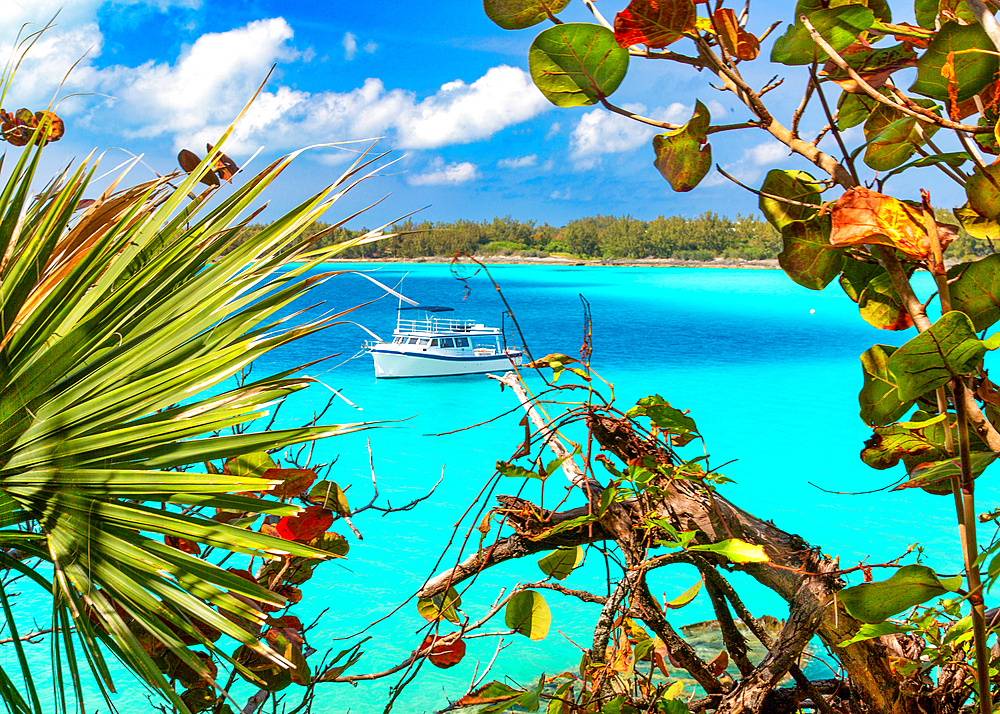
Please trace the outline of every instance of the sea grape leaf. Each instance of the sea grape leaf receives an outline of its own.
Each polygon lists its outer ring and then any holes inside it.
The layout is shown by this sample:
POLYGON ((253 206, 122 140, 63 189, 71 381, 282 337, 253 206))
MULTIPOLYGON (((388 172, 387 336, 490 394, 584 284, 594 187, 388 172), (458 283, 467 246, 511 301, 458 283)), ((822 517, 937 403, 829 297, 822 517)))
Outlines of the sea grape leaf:
POLYGON ((505 611, 505 624, 511 629, 536 641, 544 639, 548 633, 551 622, 551 615, 547 604, 541 594, 532 590, 522 590, 513 595, 507 604, 505 611))
POLYGON ((978 22, 963 26, 955 21, 949 21, 941 27, 917 62, 917 77, 909 91, 942 101, 964 101, 979 93, 997 79, 996 75, 1000 66, 994 45, 978 22), (949 80, 945 75, 950 72, 953 78, 949 80))
POLYGON ((431 664, 439 668, 446 669, 457 665, 464 658, 466 651, 466 643, 460 638, 450 643, 434 644, 443 638, 429 633, 422 642, 418 651, 426 655, 431 664))
POLYGON ((953 209, 953 213, 961 225, 971 237, 979 239, 995 238, 1000 237, 1000 225, 995 220, 982 216, 971 207, 970 203, 966 202, 963 206, 953 209))
POLYGON ((491 704, 513 700, 523 692, 516 690, 505 684, 497 681, 493 681, 462 697, 457 703, 460 706, 470 706, 486 704, 491 704))
POLYGON ((796 221, 785 224, 781 229, 783 249, 778 256, 779 264, 789 277, 798 284, 813 290, 822 290, 842 271, 845 260, 843 252, 832 247, 829 241, 831 222, 829 216, 824 215, 805 221, 796 221))
POLYGON ((698 551, 706 551, 719 554, 736 564, 769 562, 769 558, 761 545, 754 545, 740 539, 728 539, 715 543, 709 544, 688 546, 687 550, 698 551))
MULTIPOLYGON (((952 493, 951 482, 953 478, 962 476, 961 458, 955 457, 947 460, 928 463, 922 463, 910 470, 908 480, 891 489, 895 491, 911 488, 921 488, 930 493, 941 495, 947 495, 952 493)), ((974 479, 982 475, 986 468, 994 462, 998 454, 992 452, 978 452, 970 454, 971 475, 974 479)))
POLYGON ((270 491, 271 496, 281 499, 291 498, 301 494, 313 484, 317 476, 314 469, 280 468, 273 468, 264 472, 263 478, 281 482, 270 491))
POLYGON ((544 480, 546 476, 517 465, 512 464, 498 459, 496 468, 499 473, 506 477, 523 478, 530 478, 544 480))
POLYGON ((345 537, 335 532, 326 532, 309 541, 309 545, 320 550, 337 555, 346 557, 349 551, 349 544, 345 537))
POLYGON ((859 311, 863 319, 876 328, 895 331, 906 330, 913 326, 912 319, 903 305, 902 301, 894 287, 888 274, 884 269, 872 277, 862 291, 858 299, 859 311))
MULTIPOLYGON (((819 34, 839 53, 855 42, 860 34, 871 27, 875 20, 873 11, 861 4, 850 4, 812 12, 809 16, 809 20, 819 34)), ((797 20, 795 24, 789 26, 784 34, 776 40, 771 53, 771 61, 789 65, 803 65, 812 63, 815 58, 821 61, 827 59, 827 54, 814 43, 807 29, 797 20)))
POLYGON ((694 600, 703 585, 703 581, 699 579, 696 583, 687 589, 682 593, 670 601, 664 603, 667 609, 679 609, 685 606, 694 600))
MULTIPOLYGON (((857 187, 847 191, 837 199, 832 209, 833 227, 830 241, 833 246, 846 246, 879 244, 893 247, 914 259, 925 260, 931 256, 930 241, 920 209, 889 196, 878 193, 864 187, 857 187)), ((957 237, 956 226, 938 223, 937 227, 942 249, 957 237)))
POLYGON ((944 163, 957 168, 970 159, 966 152, 948 152, 950 153, 937 154, 920 158, 885 173, 883 177, 883 181, 891 176, 901 173, 911 168, 916 168, 930 166, 936 164, 944 163))
MULTIPOLYGON (((902 69, 915 66, 917 57, 911 43, 907 42, 884 48, 873 48, 865 42, 859 41, 842 51, 841 55, 848 65, 870 86, 875 89, 881 88, 893 73, 902 69)), ((847 93, 855 93, 859 97, 865 95, 860 85, 844 70, 832 60, 828 60, 819 74, 835 82, 847 93)))
POLYGON ((417 605, 418 612, 425 620, 432 622, 442 617, 456 624, 461 622, 456 610, 461 604, 461 598, 456 589, 452 586, 446 593, 442 593, 429 597, 418 598, 417 605))
POLYGON ((568 6, 569 0, 484 0, 484 9, 488 17, 503 29, 511 30, 522 29, 535 25, 545 20, 550 14, 554 16, 568 6))
POLYGON ((984 168, 976 167, 974 173, 968 180, 966 186, 966 191, 968 199, 968 205, 981 216, 996 221, 1000 216, 1000 165, 993 164, 984 168))
POLYGON ((572 714, 572 708, 569 702, 573 701, 573 689, 572 691, 573 681, 562 683, 556 690, 554 698, 550 700, 546 710, 546 714, 572 714))
POLYGON ((864 623, 879 623, 914 606, 958 589, 963 581, 961 576, 941 579, 927 566, 914 564, 902 567, 886 581, 860 584, 843 590, 838 593, 838 599, 852 616, 864 623))
POLYGON ((867 144, 863 161, 871 168, 878 171, 888 171, 901 166, 925 143, 926 138, 934 134, 937 128, 933 125, 917 127, 918 120, 912 117, 903 117, 892 122, 867 144))
POLYGON ((610 30, 598 25, 587 23, 565 23, 546 29, 536 37, 529 50, 529 70, 533 81, 545 97, 556 106, 567 107, 591 105, 610 95, 617 89, 627 72, 629 57, 628 50, 619 46, 610 30))
POLYGON ((331 510, 314 505, 307 507, 294 516, 287 516, 280 519, 275 526, 278 535, 283 539, 304 542, 310 541, 326 532, 333 522, 333 514, 331 510))
POLYGON ((951 286, 952 308, 969 316, 976 331, 985 330, 1000 320, 1000 254, 992 254, 980 260, 955 266, 949 269, 947 276, 951 286))
POLYGON ((578 545, 573 547, 559 548, 539 560, 538 565, 542 572, 558 580, 564 580, 583 560, 583 549, 578 545))
POLYGON ((850 638, 838 643, 838 647, 845 647, 851 644, 880 637, 884 635, 900 634, 915 631, 917 627, 900 625, 886 621, 872 624, 868 623, 862 624, 858 632, 850 638))
POLYGON ((905 414, 913 404, 913 401, 903 401, 899 398, 896 384, 888 368, 888 359, 897 348, 886 345, 875 345, 860 355, 864 376, 864 384, 859 394, 860 411, 862 420, 870 426, 883 426, 894 422, 905 414))
POLYGON ((225 463, 223 472, 236 476, 248 478, 263 478, 263 474, 268 470, 278 467, 268 454, 264 452, 255 452, 230 458, 225 463))
POLYGON ((684 192, 692 190, 704 177, 711 167, 712 160, 711 147, 707 142, 707 131, 711 119, 709 111, 699 100, 696 104, 692 118, 682 127, 676 130, 654 136, 653 145, 656 158, 654 164, 675 191, 684 192))
POLYGON ((945 415, 917 422, 917 417, 926 416, 921 412, 916 412, 913 417, 914 421, 874 428, 872 437, 867 440, 861 454, 862 460, 870 467, 881 470, 893 467, 902 459, 913 462, 917 460, 934 462, 947 459, 952 456, 945 448, 934 432, 934 425, 945 420, 945 415))
POLYGON ((974 325, 966 313, 951 310, 937 320, 931 327, 910 340, 891 355, 888 363, 889 371, 895 377, 900 400, 916 399, 944 384, 954 377, 966 374, 973 370, 988 349, 995 349, 996 344, 978 339, 974 325))
POLYGON ((839 279, 839 283, 847 296, 853 301, 857 303, 863 290, 876 275, 887 273, 878 263, 871 263, 859 260, 847 259, 845 262, 843 272, 839 279))
POLYGON ((661 395, 652 395, 638 400, 636 406, 629 409, 626 415, 631 418, 642 416, 648 417, 654 425, 662 431, 674 435, 670 442, 675 446, 683 446, 699 435, 695 421, 683 411, 672 407, 661 395))
POLYGON ((868 119, 880 103, 865 94, 855 94, 844 92, 838 101, 837 124, 840 130, 842 130, 863 124, 868 119))
POLYGON ((324 479, 315 484, 310 490, 306 499, 311 503, 330 509, 342 516, 351 515, 351 510, 344 491, 333 481, 324 479))
POLYGON ((713 15, 714 24, 719 33, 719 37, 729 54, 737 59, 747 61, 755 59, 759 53, 760 45, 759 39, 739 25, 735 12, 729 8, 719 8, 713 15))
POLYGON ((635 45, 645 45, 650 48, 663 48, 676 41, 684 35, 695 31, 697 15, 694 2, 690 0, 632 0, 627 7, 616 15, 614 26, 614 35, 620 47, 625 48, 635 45))
POLYGON ((759 207, 769 222, 779 231, 788 223, 795 221, 805 221, 814 217, 819 209, 821 188, 810 174, 803 171, 772 169, 768 173, 762 186, 759 207), (815 204, 816 208, 798 205, 802 203, 815 204), (789 203, 779 199, 786 199, 797 203, 789 203))

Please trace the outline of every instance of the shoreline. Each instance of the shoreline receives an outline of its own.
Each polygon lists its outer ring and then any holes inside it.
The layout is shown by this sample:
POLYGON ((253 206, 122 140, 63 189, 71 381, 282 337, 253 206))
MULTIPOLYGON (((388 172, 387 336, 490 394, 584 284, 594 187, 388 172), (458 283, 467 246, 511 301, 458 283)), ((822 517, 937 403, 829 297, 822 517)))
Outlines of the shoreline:
MULTIPOLYGON (((780 269, 777 259, 752 260, 716 258, 710 261, 699 261, 670 258, 622 259, 606 259, 586 260, 556 257, 492 256, 472 256, 486 265, 529 265, 583 267, 669 267, 768 270, 780 269)), ((355 263, 452 263, 452 257, 431 256, 412 258, 340 258, 333 262, 355 263)))

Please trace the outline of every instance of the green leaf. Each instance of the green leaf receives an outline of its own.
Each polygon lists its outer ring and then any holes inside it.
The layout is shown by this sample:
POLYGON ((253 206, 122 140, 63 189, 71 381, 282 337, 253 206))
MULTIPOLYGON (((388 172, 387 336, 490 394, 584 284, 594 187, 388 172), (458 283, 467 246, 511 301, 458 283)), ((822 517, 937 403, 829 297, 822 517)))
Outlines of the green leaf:
POLYGON ((857 304, 864 289, 875 276, 887 272, 877 263, 871 263, 849 258, 845 260, 843 273, 839 279, 839 283, 847 296, 857 304))
POLYGON ((905 330, 913 326, 912 321, 892 283, 890 276, 884 269, 880 269, 871 277, 859 296, 858 301, 859 311, 863 319, 871 325, 880 329, 895 331, 905 330))
POLYGON ((567 107, 592 105, 613 93, 624 78, 627 71, 629 58, 628 50, 618 46, 613 32, 601 26, 587 23, 566 23, 549 28, 536 37, 529 50, 529 70, 533 81, 545 97, 556 106, 567 107))
POLYGON ((980 216, 995 221, 1000 217, 1000 166, 992 164, 984 168, 976 167, 973 174, 968 180, 966 186, 966 191, 968 199, 968 206, 980 216))
POLYGON ((24 511, 12 497, 5 493, 0 492, 0 528, 5 528, 14 525, 23 521, 27 515, 24 511))
POLYGON ((949 83, 942 73, 948 60, 949 52, 954 54, 954 79, 952 90, 960 103, 979 93, 995 80, 1000 64, 993 44, 977 21, 967 26, 951 20, 941 27, 917 62, 917 78, 911 86, 910 91, 941 101, 949 100, 949 83))
POLYGON ((838 595, 838 599, 852 616, 864 623, 880 623, 890 617, 931 599, 955 591, 961 586, 962 576, 940 580, 931 568, 915 564, 902 567, 886 581, 862 584, 842 590, 838 595))
POLYGON ((878 171, 888 171, 902 166, 926 141, 926 137, 932 136, 938 128, 934 125, 923 125, 917 127, 918 120, 912 117, 903 117, 892 122, 868 143, 864 155, 864 161, 869 167, 878 171))
POLYGON ((578 546, 557 549, 538 561, 539 568, 548 576, 561 580, 565 579, 583 560, 583 549, 578 546))
POLYGON ((270 455, 265 452, 254 452, 235 457, 227 461, 226 466, 226 470, 233 475, 246 478, 262 478, 264 473, 268 470, 277 467, 270 455))
POLYGON ((344 492, 335 482, 324 479, 313 485, 308 494, 306 500, 327 509, 332 510, 342 516, 351 515, 351 509, 344 492))
POLYGON ((502 460, 498 460, 497 465, 497 471, 504 476, 516 478, 528 478, 544 480, 544 477, 538 473, 502 460))
POLYGON ((845 647, 855 643, 880 637, 886 635, 898 634, 915 631, 918 628, 911 626, 904 626, 886 621, 872 624, 868 623, 862 624, 858 632, 850 638, 838 644, 838 647, 845 647))
POLYGON ((911 168, 919 168, 943 163, 953 167, 957 168, 970 159, 966 152, 951 152, 922 157, 886 173, 883 177, 883 181, 891 176, 901 173, 911 168))
POLYGON ((1000 320, 1000 254, 992 254, 982 259, 952 267, 947 276, 951 286, 952 308, 969 316, 976 331, 985 330, 1000 320))
POLYGON ((629 409, 627 413, 627 417, 634 418, 640 416, 647 416, 655 426, 663 432, 674 435, 670 442, 675 446, 684 446, 699 434, 695 421, 684 412, 673 407, 659 395, 652 395, 638 401, 636 406, 629 409))
POLYGON ((503 29, 511 30, 522 29, 535 25, 545 20, 550 14, 554 15, 562 11, 568 4, 570 0, 484 0, 484 9, 488 17, 503 29))
POLYGON ((761 195, 759 201, 759 208, 770 223, 779 231, 787 224, 796 221, 807 221, 816 216, 820 202, 821 187, 811 175, 802 171, 772 169, 768 173, 761 188, 761 195), (816 204, 815 209, 799 205, 798 203, 816 204), (779 199, 788 199, 797 203, 788 203, 779 199), (772 199, 767 195, 778 197, 772 199))
MULTIPOLYGON (((961 459, 956 457, 946 460, 923 464, 913 469, 910 473, 910 478, 892 489, 896 491, 908 488, 921 488, 930 493, 941 495, 947 495, 952 493, 951 483, 952 477, 962 477, 961 459)), ((974 479, 982 475, 986 468, 994 462, 998 455, 993 452, 978 452, 970 454, 971 475, 974 479)))
POLYGON ((913 401, 901 401, 893 378, 888 369, 888 359, 897 348, 887 345, 874 345, 860 356, 864 374, 864 384, 859 395, 859 400, 862 421, 871 426, 882 426, 892 423, 904 415, 913 406, 913 401))
POLYGON ((417 602, 417 609, 420 615, 430 623, 442 617, 456 624, 461 622, 456 610, 461 604, 461 597, 452 586, 447 592, 428 597, 419 598, 417 602))
POLYGON ((692 602, 699 592, 703 584, 703 580, 698 580, 694 584, 679 595, 664 605, 669 609, 679 609, 692 602))
POLYGON ((569 681, 562 684, 557 688, 553 699, 550 700, 546 709, 546 714, 572 714, 572 709, 571 705, 567 700, 572 700, 573 696, 573 689, 572 691, 573 682, 569 681))
POLYGON ((507 627, 535 641, 545 639, 551 624, 551 616, 548 606, 541 594, 532 590, 523 590, 513 595, 507 604, 505 611, 505 623, 507 627))
POLYGON ((769 558, 761 545, 750 544, 740 539, 729 539, 712 544, 688 546, 687 550, 698 551, 707 551, 721 555, 735 564, 769 562, 769 558))
MULTIPOLYGON (((860 34, 871 27, 875 20, 874 12, 862 5, 853 4, 816 11, 810 14, 809 18, 818 33, 832 46, 835 51, 840 52, 855 42, 860 34)), ((813 41, 807 29, 797 21, 786 30, 785 34, 776 40, 771 53, 771 61, 789 65, 803 65, 812 63, 815 58, 822 62, 828 57, 813 41)))
POLYGON ((843 251, 830 246, 831 219, 828 214, 805 221, 796 221, 785 224, 781 229, 783 249, 778 256, 779 265, 794 282, 813 290, 822 290, 841 273, 845 260, 843 251))
MULTIPOLYGON (((883 427, 876 427, 872 437, 866 442, 861 454, 862 460, 872 468, 883 470, 895 466, 902 459, 914 463, 918 461, 940 461, 948 458, 952 455, 944 448, 943 439, 936 438, 935 425, 946 417, 942 416, 927 421, 899 423, 883 427)), ((923 412, 916 412, 913 419, 922 416, 923 412)))
POLYGON ((953 209, 953 213, 967 233, 974 238, 980 239, 995 238, 1000 237, 1000 226, 996 221, 985 217, 976 212, 971 206, 968 201, 963 206, 953 209))
POLYGON ((675 191, 684 192, 692 190, 704 177, 711 167, 712 160, 711 147, 707 142, 707 132, 711 119, 709 111, 700 101, 696 101, 695 109, 692 118, 680 129, 654 136, 653 145, 656 158, 654 164, 675 191))
POLYGON ((838 102, 837 125, 841 131, 860 125, 868 119, 880 103, 865 94, 859 94, 843 92, 838 102))
POLYGON ((908 342, 893 353, 889 359, 888 366, 898 385, 898 392, 900 400, 913 400, 947 383, 951 378, 971 372, 980 361, 987 350, 987 345, 976 337, 975 327, 967 315, 961 312, 952 311, 943 315, 931 327, 908 342))

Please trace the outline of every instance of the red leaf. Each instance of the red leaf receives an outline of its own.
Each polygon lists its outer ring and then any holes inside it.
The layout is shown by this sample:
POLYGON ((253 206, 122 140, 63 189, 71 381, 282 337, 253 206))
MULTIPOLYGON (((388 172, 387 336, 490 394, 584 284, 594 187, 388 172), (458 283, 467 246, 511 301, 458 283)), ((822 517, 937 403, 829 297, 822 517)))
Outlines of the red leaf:
POLYGON ((694 3, 690 0, 632 0, 626 9, 617 14, 614 25, 615 37, 620 47, 627 48, 634 45, 643 44, 651 48, 663 48, 681 38, 685 32, 695 31, 697 17, 694 3))
POLYGON ((419 654, 425 654, 430 662, 437 667, 444 669, 449 668, 459 663, 463 658, 466 652, 465 642, 460 638, 449 644, 433 644, 444 637, 428 634, 420 645, 419 654))
POLYGON ((713 19, 720 38, 729 53, 739 60, 754 60, 759 53, 760 45, 758 38, 739 26, 736 15, 732 9, 726 8, 719 8, 713 15, 713 19))
POLYGON ((316 506, 309 506, 297 515, 284 517, 280 519, 276 525, 278 536, 287 540, 306 542, 324 533, 333 524, 333 516, 332 511, 316 506))
POLYGON ((201 549, 198 543, 194 541, 182 538, 171 536, 165 536, 164 540, 166 545, 170 546, 183 552, 197 556, 201 556, 201 549))

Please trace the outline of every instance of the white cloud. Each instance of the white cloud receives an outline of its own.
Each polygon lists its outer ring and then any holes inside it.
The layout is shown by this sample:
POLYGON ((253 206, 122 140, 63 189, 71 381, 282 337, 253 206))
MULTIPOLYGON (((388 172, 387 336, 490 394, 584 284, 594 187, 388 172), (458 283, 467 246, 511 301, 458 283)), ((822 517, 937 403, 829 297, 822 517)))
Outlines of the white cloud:
MULTIPOLYGON (((177 149, 215 142, 256 90, 274 63, 305 62, 310 55, 295 48, 293 28, 282 18, 262 19, 231 31, 202 34, 172 61, 150 61, 136 67, 117 65, 97 69, 93 59, 100 55, 104 37, 95 21, 100 0, 81 0, 70 4, 72 21, 51 30, 35 46, 6 103, 32 107, 46 104, 51 97, 53 82, 89 51, 61 92, 90 92, 88 97, 72 100, 59 108, 61 113, 73 116, 78 126, 113 127, 117 135, 128 139, 168 137, 177 149)), ((396 148, 427 149, 479 141, 548 110, 549 104, 533 85, 525 70, 500 64, 471 82, 460 79, 445 83, 434 94, 422 97, 408 90, 387 88, 380 79, 371 78, 349 92, 307 92, 274 81, 259 95, 227 145, 227 152, 240 157, 264 145, 269 151, 288 150, 319 143, 383 136, 396 148)), ((345 53, 354 57, 359 50, 359 39, 351 32, 343 36, 345 53)), ((64 0, 37 0, 30 13, 44 12, 64 0)), ((149 5, 189 5, 200 0, 144 0, 149 5)), ((375 53, 378 44, 369 41, 362 50, 375 53)))
POLYGON ((497 166, 500 168, 511 168, 511 169, 535 166, 537 163, 537 155, 533 154, 528 156, 518 157, 513 157, 502 159, 497 162, 497 166))
POLYGON ((788 158, 789 152, 787 147, 775 141, 768 141, 750 148, 745 151, 745 158, 751 161, 754 165, 761 166, 771 166, 788 158))
MULTIPOLYGON (((591 168, 599 162, 602 154, 616 153, 629 153, 650 142, 654 134, 662 132, 662 129, 598 108, 585 114, 571 133, 570 142, 576 169, 591 168)), ((674 124, 683 122, 690 118, 692 108, 676 101, 665 108, 658 108, 649 113, 650 118, 674 124)), ((624 104, 623 108, 635 114, 646 115, 646 107, 641 104, 624 104)))
POLYGON ((342 44, 344 48, 344 58, 348 61, 353 61, 358 49, 356 36, 351 32, 346 32, 342 40, 342 44))
POLYGON ((377 50, 379 46, 375 41, 369 41, 364 45, 363 49, 366 53, 370 54, 374 54, 377 50))
POLYGON ((477 166, 469 162, 452 163, 445 166, 443 160, 438 157, 431 165, 432 170, 426 173, 414 175, 408 178, 408 183, 419 186, 428 185, 458 184, 467 182, 478 178, 477 166))
POLYGON ((561 122, 553 122, 550 126, 546 133, 545 138, 546 141, 550 140, 558 134, 561 129, 561 122))

